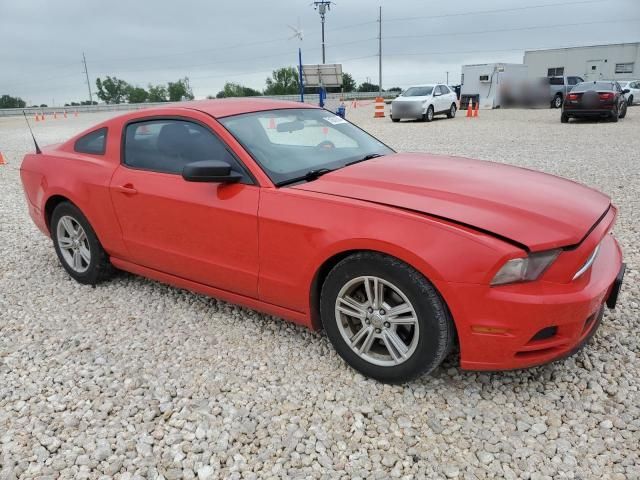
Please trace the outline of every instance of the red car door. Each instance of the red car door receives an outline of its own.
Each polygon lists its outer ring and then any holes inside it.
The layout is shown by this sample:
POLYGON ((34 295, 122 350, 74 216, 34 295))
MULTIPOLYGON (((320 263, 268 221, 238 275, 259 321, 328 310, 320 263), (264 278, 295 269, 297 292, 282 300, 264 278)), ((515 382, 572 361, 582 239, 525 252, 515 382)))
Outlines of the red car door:
POLYGON ((131 262, 156 270, 243 295, 256 297, 258 272, 257 215, 260 189, 237 159, 216 135, 202 123, 179 119, 160 119, 156 118, 127 124, 123 137, 123 161, 112 177, 110 188, 113 202, 131 262), (181 177, 182 167, 188 163, 203 160, 224 160, 232 165, 232 169, 243 175, 243 180, 233 184, 187 182, 181 177))

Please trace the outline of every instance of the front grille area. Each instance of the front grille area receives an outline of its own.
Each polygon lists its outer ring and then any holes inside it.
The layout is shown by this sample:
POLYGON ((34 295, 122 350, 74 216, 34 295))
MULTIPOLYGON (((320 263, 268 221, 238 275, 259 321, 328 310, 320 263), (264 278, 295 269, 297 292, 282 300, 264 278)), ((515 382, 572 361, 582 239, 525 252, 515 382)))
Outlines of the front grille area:
POLYGON ((394 118, 419 118, 422 114, 422 101, 409 102, 411 101, 403 101, 401 102, 393 102, 391 111, 394 118))

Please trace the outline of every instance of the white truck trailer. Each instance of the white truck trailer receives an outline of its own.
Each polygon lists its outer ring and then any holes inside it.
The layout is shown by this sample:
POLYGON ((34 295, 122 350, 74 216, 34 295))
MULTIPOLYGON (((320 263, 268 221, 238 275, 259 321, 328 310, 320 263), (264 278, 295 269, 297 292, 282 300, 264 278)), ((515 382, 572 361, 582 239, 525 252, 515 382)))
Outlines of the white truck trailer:
POLYGON ((480 109, 490 109, 499 108, 507 105, 509 101, 519 97, 527 81, 527 66, 523 64, 501 63, 490 63, 486 64, 462 65, 461 85, 460 109, 466 109, 469 102, 473 101, 474 109, 478 101, 480 109))

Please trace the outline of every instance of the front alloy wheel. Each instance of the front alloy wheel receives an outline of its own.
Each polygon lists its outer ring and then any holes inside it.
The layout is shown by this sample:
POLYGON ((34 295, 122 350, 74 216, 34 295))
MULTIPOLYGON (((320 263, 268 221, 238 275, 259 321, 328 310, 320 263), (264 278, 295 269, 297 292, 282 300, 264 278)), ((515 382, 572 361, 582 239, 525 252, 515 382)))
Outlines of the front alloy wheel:
POLYGON ((415 310, 405 294, 397 287, 384 279, 374 276, 360 276, 346 283, 340 291, 336 300, 335 309, 336 320, 341 334, 353 352, 371 364, 385 366, 397 365, 406 361, 415 351, 419 337, 419 326, 415 310))
POLYGON ((326 333, 339 355, 352 367, 364 375, 388 383, 400 383, 433 370, 441 363, 451 348, 454 336, 454 326, 444 302, 433 286, 424 276, 409 265, 395 258, 380 253, 366 251, 353 254, 340 261, 329 273, 322 286, 320 302, 320 314, 326 333))

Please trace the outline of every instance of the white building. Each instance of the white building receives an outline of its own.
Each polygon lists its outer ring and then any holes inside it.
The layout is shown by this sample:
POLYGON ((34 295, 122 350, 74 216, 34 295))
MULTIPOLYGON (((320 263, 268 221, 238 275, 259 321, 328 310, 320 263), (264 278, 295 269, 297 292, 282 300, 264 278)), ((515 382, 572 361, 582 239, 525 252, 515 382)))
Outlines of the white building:
POLYGON ((587 80, 610 79, 622 80, 640 78, 640 42, 632 43, 588 46, 543 50, 524 51, 524 64, 528 66, 528 74, 530 78, 553 76, 581 76, 587 80))

